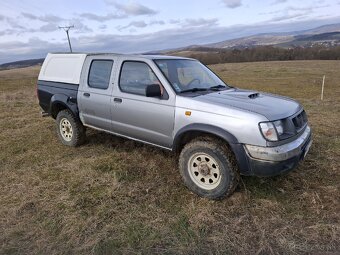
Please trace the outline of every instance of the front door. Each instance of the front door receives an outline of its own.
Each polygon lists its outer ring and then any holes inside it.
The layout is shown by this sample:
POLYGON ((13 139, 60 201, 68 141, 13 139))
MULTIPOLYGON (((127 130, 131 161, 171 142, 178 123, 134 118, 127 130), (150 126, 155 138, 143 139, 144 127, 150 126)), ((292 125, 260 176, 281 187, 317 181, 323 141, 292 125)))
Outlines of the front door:
POLYGON ((175 97, 168 92, 169 88, 163 86, 160 80, 165 78, 160 79, 154 74, 160 71, 153 70, 148 63, 138 60, 121 60, 120 74, 116 81, 117 85, 114 88, 112 102, 112 124, 114 132, 136 139, 165 147, 170 148, 172 144, 172 136, 174 125, 175 97), (146 85, 157 84, 161 87, 162 97, 145 97, 145 91, 146 85))

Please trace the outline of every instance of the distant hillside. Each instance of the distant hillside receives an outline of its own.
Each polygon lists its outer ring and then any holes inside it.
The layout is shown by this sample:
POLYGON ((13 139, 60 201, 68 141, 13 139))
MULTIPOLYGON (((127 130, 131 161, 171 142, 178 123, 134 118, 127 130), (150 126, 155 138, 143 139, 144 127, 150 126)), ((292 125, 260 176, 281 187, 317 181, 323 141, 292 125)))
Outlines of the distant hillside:
POLYGON ((280 47, 309 47, 313 45, 318 44, 326 46, 333 46, 340 45, 340 24, 331 24, 307 30, 290 32, 290 33, 285 32, 283 33, 275 33, 261 34, 239 38, 227 40, 221 42, 204 45, 203 46, 215 48, 239 48, 237 49, 247 48, 270 45, 280 47))
POLYGON ((191 51, 193 52, 198 50, 202 48, 231 49, 242 49, 263 46, 289 47, 293 47, 297 46, 302 47, 309 47, 318 43, 325 46, 333 46, 340 45, 340 39, 336 33, 340 32, 340 23, 336 24, 326 25, 311 29, 307 30, 289 32, 273 33, 266 33, 253 35, 245 37, 231 39, 215 43, 200 45, 192 45, 178 48, 161 50, 153 53, 162 54, 166 54, 180 52, 184 51, 187 53, 191 51), (301 38, 305 38, 306 39, 302 42, 301 38), (314 38, 313 35, 318 35, 314 38))
POLYGON ((43 63, 44 59, 43 58, 41 59, 33 59, 18 61, 2 64, 0 66, 0 70, 10 69, 19 68, 27 67, 37 65, 41 65, 43 63))
POLYGON ((298 32, 298 34, 306 34, 304 35, 313 34, 317 34, 333 32, 340 32, 340 23, 335 23, 337 24, 331 24, 325 25, 315 28, 298 32))
POLYGON ((290 42, 294 40, 294 36, 292 35, 277 35, 267 34, 263 34, 261 35, 257 35, 234 39, 220 42, 211 44, 205 45, 204 46, 215 48, 241 48, 261 46, 270 45, 275 45, 290 42))
POLYGON ((275 45, 275 46, 280 47, 311 47, 317 45, 328 47, 331 47, 340 45, 340 32, 329 32, 327 33, 318 34, 310 35, 299 35, 294 37, 294 40, 275 45))
POLYGON ((288 33, 273 33, 261 34, 240 38, 233 39, 211 44, 203 45, 194 45, 178 49, 170 50, 160 53, 194 58, 199 60, 206 64, 211 64, 231 62, 273 61, 278 60, 340 60, 340 23, 338 24, 333 24, 302 31, 296 31, 288 33))

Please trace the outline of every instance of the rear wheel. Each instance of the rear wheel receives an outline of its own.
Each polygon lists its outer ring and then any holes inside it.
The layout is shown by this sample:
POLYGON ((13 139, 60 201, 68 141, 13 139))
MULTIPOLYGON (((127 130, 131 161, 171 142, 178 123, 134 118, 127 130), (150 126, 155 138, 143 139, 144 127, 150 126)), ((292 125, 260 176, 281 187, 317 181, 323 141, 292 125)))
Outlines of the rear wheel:
POLYGON ((64 145, 76 147, 84 143, 85 139, 85 129, 80 120, 73 115, 69 110, 63 110, 58 113, 56 120, 56 124, 58 136, 61 141, 64 145))
POLYGON ((218 140, 208 137, 202 137, 192 141, 185 146, 181 152, 179 160, 179 166, 181 175, 187 187, 195 193, 203 197, 206 197, 212 199, 219 199, 231 195, 237 186, 239 179, 239 174, 231 152, 225 144, 218 140))

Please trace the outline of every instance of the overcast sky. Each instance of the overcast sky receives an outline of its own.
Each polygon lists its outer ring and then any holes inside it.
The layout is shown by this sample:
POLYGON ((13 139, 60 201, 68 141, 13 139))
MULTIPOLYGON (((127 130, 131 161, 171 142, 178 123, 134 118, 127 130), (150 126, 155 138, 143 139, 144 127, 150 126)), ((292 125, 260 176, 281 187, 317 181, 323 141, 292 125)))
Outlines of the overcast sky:
POLYGON ((44 0, 1 0, 0 7, 0 63, 10 62, 23 59, 44 57, 48 51, 68 51, 66 35, 58 26, 69 25, 75 25, 74 29, 70 31, 71 40, 74 51, 137 53, 163 49, 176 48, 196 44, 205 44, 259 33, 304 30, 327 24, 340 23, 340 0, 264 0, 260 1, 250 0, 174 0, 170 1, 150 0, 123 1, 115 0, 52 1, 44 0))

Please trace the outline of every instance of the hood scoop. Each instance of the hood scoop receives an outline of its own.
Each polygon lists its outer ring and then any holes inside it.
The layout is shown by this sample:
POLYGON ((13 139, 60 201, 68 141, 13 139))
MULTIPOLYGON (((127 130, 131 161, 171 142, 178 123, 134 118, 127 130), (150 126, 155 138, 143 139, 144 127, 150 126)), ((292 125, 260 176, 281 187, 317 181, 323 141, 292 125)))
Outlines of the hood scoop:
POLYGON ((251 99, 254 99, 260 96, 260 93, 254 93, 247 96, 251 99))

